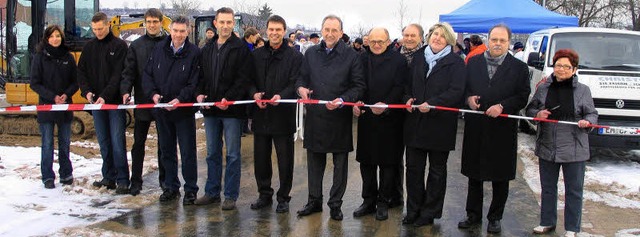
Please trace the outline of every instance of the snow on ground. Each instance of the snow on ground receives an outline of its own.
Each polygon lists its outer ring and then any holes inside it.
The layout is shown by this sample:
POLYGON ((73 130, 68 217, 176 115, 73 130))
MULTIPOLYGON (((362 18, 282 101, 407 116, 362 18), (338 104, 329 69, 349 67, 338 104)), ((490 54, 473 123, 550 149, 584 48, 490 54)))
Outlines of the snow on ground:
MULTIPOLYGON (((603 161, 588 162, 585 174, 585 180, 584 199, 605 204, 614 207, 640 209, 640 164, 633 161, 624 161, 612 159, 603 161)), ((519 134, 519 146, 518 153, 520 158, 524 165, 523 175, 529 186, 536 194, 540 194, 541 190, 539 177, 538 160, 534 153, 535 145, 535 137, 523 134, 519 134)), ((564 190, 564 186, 561 177, 558 187, 560 196, 563 196, 564 190)), ((564 203, 560 200, 558 208, 563 208, 564 203)), ((634 151, 633 152, 640 153, 640 151, 634 151)))
MULTIPOLYGON (((91 186, 92 182, 101 178, 100 171, 102 162, 101 158, 87 158, 71 153, 71 158, 74 170, 75 183, 71 186, 62 186, 56 178, 56 189, 45 189, 41 181, 40 162, 40 147, 8 147, 0 146, 0 198, 0 219, 4 221, 0 222, 0 236, 19 236, 48 235, 56 233, 60 236, 73 235, 73 227, 89 225, 121 215, 130 209, 140 207, 156 201, 159 194, 159 189, 151 190, 143 190, 142 194, 135 197, 128 195, 116 196, 113 190, 99 189, 91 186)), ((145 174, 153 171, 153 163, 157 167, 157 160, 146 161, 143 171, 145 174)), ((57 176, 58 165, 56 151, 54 167, 57 176)), ((91 146, 90 142, 83 142, 84 145, 91 146)))

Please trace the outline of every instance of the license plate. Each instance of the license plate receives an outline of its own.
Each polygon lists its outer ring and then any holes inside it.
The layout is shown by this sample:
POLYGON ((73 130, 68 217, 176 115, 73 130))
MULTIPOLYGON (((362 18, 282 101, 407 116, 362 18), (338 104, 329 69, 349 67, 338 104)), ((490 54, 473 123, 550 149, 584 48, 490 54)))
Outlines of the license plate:
POLYGON ((640 136, 640 133, 637 132, 639 128, 630 128, 632 127, 621 129, 623 128, 617 128, 613 127, 615 128, 599 128, 598 134, 605 135, 612 135, 631 136, 640 136))

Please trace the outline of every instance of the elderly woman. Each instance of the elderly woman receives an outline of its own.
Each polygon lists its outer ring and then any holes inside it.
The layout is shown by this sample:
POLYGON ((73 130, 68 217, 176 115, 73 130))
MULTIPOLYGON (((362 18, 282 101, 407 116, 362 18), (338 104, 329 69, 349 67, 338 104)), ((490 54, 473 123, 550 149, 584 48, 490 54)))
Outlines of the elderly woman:
POLYGON ((465 77, 466 73, 464 61, 453 50, 456 37, 450 25, 446 23, 438 23, 431 27, 427 38, 428 46, 417 51, 411 63, 411 77, 405 92, 405 100, 407 105, 419 105, 417 110, 408 109, 410 113, 406 117, 404 125, 404 139, 406 147, 406 165, 407 213, 403 220, 403 224, 411 224, 418 226, 433 224, 434 219, 441 218, 445 196, 447 173, 447 162, 450 151, 455 149, 458 117, 456 112, 430 110, 429 105, 453 107, 461 107, 465 86, 465 77), (427 181, 425 185, 425 168, 428 158, 429 164, 429 171, 427 181))
POLYGON ((544 234, 555 230, 557 219, 557 186, 560 168, 563 173, 565 189, 565 207, 564 214, 565 236, 574 236, 580 231, 583 189, 585 169, 585 161, 590 158, 588 137, 589 125, 597 122, 597 112, 589 89, 586 85, 579 83, 576 74, 579 58, 576 52, 570 49, 559 49, 553 57, 554 72, 545 82, 539 86, 526 110, 527 116, 535 116, 536 118, 569 121, 577 121, 578 126, 544 122, 538 124, 538 135, 535 154, 539 157, 539 170, 542 189, 541 218, 540 225, 533 229, 534 234, 544 234))
MULTIPOLYGON (((31 73, 31 87, 39 96, 39 104, 68 104, 73 102, 71 98, 78 89, 76 77, 76 66, 74 58, 64 44, 64 34, 60 26, 52 25, 45 29, 43 38, 37 47, 37 51, 32 60, 31 73)), ((54 152, 53 142, 54 138, 54 126, 58 126, 58 156, 60 183, 64 185, 71 185, 73 181, 73 170, 69 155, 72 116, 72 112, 66 111, 58 111, 56 112, 38 112, 37 116, 42 140, 41 157, 41 168, 42 178, 45 188, 50 189, 55 188, 55 174, 53 170, 54 152)))

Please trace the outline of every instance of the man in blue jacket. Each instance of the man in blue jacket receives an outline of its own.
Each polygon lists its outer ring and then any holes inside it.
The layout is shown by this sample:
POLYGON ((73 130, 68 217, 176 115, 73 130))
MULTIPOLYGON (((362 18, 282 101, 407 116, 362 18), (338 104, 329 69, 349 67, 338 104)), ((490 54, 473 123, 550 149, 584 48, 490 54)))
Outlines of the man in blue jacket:
MULTIPOLYGON (((188 41, 187 37, 189 33, 189 21, 186 17, 178 16, 173 21, 171 25, 171 35, 157 45, 153 51, 145 68, 143 79, 143 88, 146 94, 155 104, 162 103, 173 105, 180 103, 187 103, 195 101, 194 95, 199 73, 199 48, 188 41)), ((152 111, 157 123, 159 134, 159 139, 165 172, 164 191, 160 198, 161 202, 171 201, 179 197, 180 182, 178 178, 177 155, 177 145, 175 141, 179 142, 182 167, 182 175, 185 182, 183 204, 188 205, 194 204, 198 190, 197 181, 197 173, 196 134, 194 110, 191 106, 182 108, 170 107, 162 109, 156 109, 152 111)))

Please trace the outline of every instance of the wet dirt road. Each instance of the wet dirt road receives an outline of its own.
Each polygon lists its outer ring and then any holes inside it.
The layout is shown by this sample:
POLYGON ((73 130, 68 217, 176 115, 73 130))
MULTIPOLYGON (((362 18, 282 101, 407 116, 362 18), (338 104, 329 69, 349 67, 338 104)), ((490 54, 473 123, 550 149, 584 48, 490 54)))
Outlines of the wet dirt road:
MULTIPOLYGON (((342 209, 345 216, 343 221, 330 220, 329 209, 325 203, 323 212, 304 217, 298 217, 296 213, 307 201, 307 177, 306 156, 300 140, 296 142, 294 178, 291 195, 290 212, 282 214, 275 213, 275 204, 262 210, 251 210, 249 205, 258 197, 254 176, 252 136, 243 137, 242 143, 242 173, 240 193, 236 210, 222 212, 220 205, 198 206, 183 206, 181 200, 163 204, 156 202, 144 208, 134 210, 124 215, 89 227, 103 229, 114 232, 139 236, 531 236, 530 231, 538 222, 539 207, 534 195, 518 172, 518 176, 511 184, 510 194, 502 223, 503 233, 496 235, 486 234, 486 218, 480 228, 469 230, 459 230, 456 223, 466 215, 464 210, 466 196, 467 178, 460 174, 460 154, 462 125, 460 126, 457 149, 451 153, 448 163, 448 176, 447 191, 444 216, 432 225, 418 228, 402 225, 403 208, 398 207, 390 210, 389 219, 385 221, 376 221, 373 215, 354 219, 352 213, 362 202, 360 195, 361 179, 354 151, 349 155, 349 179, 342 209)), ((198 182, 200 189, 199 196, 203 194, 206 175, 205 151, 199 144, 198 161, 199 177, 198 182)), ((331 159, 329 159, 325 175, 323 188, 326 202, 331 184, 332 170, 331 159)), ((145 177, 145 188, 157 189, 157 173, 153 173, 145 177)), ((490 184, 485 183, 485 197, 491 197, 490 184)), ((271 186, 277 190, 277 173, 274 169, 274 178, 271 186)), ((485 200, 485 215, 490 201, 485 200)), ((559 229, 559 234, 564 232, 559 229)))

